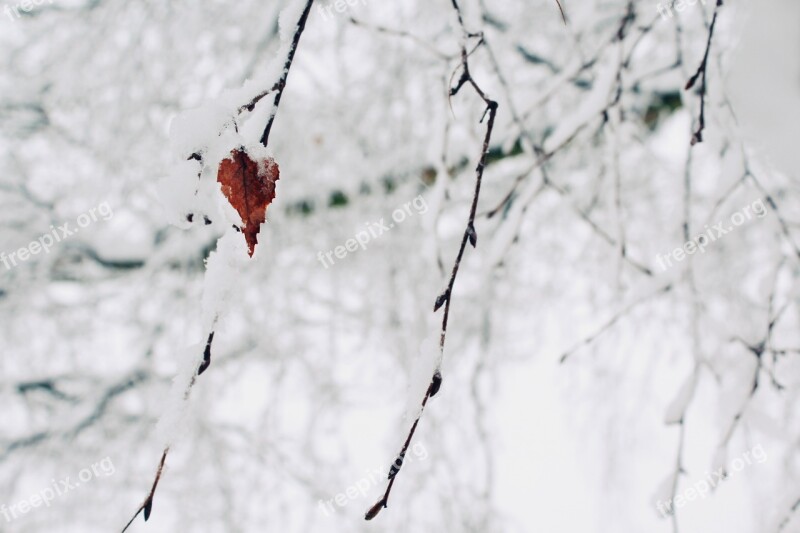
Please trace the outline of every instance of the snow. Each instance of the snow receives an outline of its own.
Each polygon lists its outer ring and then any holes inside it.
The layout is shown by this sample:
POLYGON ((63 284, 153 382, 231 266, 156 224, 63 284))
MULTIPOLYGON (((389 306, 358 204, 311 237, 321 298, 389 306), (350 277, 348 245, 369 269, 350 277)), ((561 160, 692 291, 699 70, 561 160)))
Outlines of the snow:
POLYGON ((660 518, 663 518, 658 508, 658 504, 661 503, 664 509, 668 509, 667 503, 673 500, 673 490, 676 479, 676 474, 672 472, 658 484, 656 489, 651 497, 650 502, 653 509, 660 518))
POLYGON ((284 45, 291 43, 300 19, 308 0, 292 0, 286 8, 280 13, 278 21, 279 30, 279 34, 281 41, 284 45))
MULTIPOLYGON (((404 420, 412 422, 418 417, 422 409, 421 404, 431 383, 433 376, 437 370, 441 371, 442 353, 439 346, 440 333, 434 330, 420 344, 418 355, 414 360, 409 380, 409 385, 404 420)), ((446 386, 446 376, 443 376, 442 387, 446 386)))
POLYGON ((185 435, 190 424, 189 417, 192 405, 187 396, 187 391, 203 359, 204 344, 196 344, 186 348, 178 353, 176 358, 178 362, 178 372, 172 381, 172 385, 166 399, 162 404, 163 408, 163 413, 156 427, 157 440, 162 444, 164 448, 170 447, 178 441, 181 435, 185 435))
POLYGON ((697 385, 698 379, 698 373, 696 368, 686 379, 677 394, 668 407, 665 416, 665 424, 669 425, 679 423, 684 419, 687 410, 693 399, 697 385))
POLYGON ((580 105, 571 113, 561 118, 556 129, 545 141, 544 148, 548 153, 557 149, 580 130, 585 124, 593 119, 599 119, 602 111, 611 103, 613 91, 615 86, 617 73, 619 69, 619 50, 617 45, 608 47, 603 57, 599 61, 597 76, 592 88, 591 93, 581 100, 580 105))
POLYGON ((450 104, 446 86, 459 62, 430 52, 457 53, 462 36, 449 2, 374 2, 325 19, 314 4, 267 149, 258 144, 276 97, 268 93, 251 112, 238 110, 280 79, 304 1, 245 1, 196 5, 101 2, 92 10, 39 7, 36 15, 12 23, 0 12, 0 76, 0 235, 6 257, 84 209, 108 201, 115 218, 8 270, 0 260, 0 393, 7 415, 0 439, 0 479, 26 478, 25 484, 3 483, 8 507, 52 480, 111 455, 118 471, 101 490, 76 493, 70 504, 34 511, 8 527, 15 531, 106 531, 118 529, 149 489, 161 446, 173 446, 150 523, 133 526, 156 531, 258 531, 263 524, 279 524, 283 531, 498 531, 665 532, 671 529, 649 497, 670 498, 681 430, 684 492, 716 466, 761 442, 771 459, 679 510, 680 532, 761 533, 786 518, 797 486, 799 356, 763 354, 759 390, 748 400, 756 359, 734 336, 758 344, 766 333, 770 294, 773 312, 786 308, 769 341, 774 348, 798 348, 798 264, 774 213, 746 224, 668 272, 659 272, 655 257, 683 244, 686 156, 691 153, 690 226, 695 231, 764 195, 748 179, 713 213, 715 204, 743 176, 743 137, 752 169, 778 204, 797 243, 800 195, 780 152, 797 155, 791 145, 773 146, 771 134, 796 143, 797 6, 780 0, 754 7, 750 27, 731 23, 739 5, 725 2, 712 50, 706 144, 688 148, 700 101, 681 87, 702 56, 708 31, 697 6, 671 21, 657 20, 622 73, 624 94, 604 125, 602 111, 614 99, 621 52, 628 53, 656 10, 643 4, 623 46, 613 42, 627 0, 564 4, 571 24, 565 28, 553 1, 461 2, 469 31, 483 31, 508 85, 504 87, 484 48, 470 55, 472 75, 500 103, 491 152, 515 147, 520 128, 510 117, 512 99, 532 139, 558 151, 542 167, 564 193, 546 187, 530 151, 495 159, 486 167, 476 221, 478 248, 468 247, 457 279, 444 359, 438 345, 442 312, 430 309, 447 282, 473 197, 477 159, 485 133, 484 104, 467 86, 450 104), (219 162, 240 146, 256 159, 274 156, 284 174, 253 259, 235 226, 242 223, 215 180, 219 162), (444 370, 441 390, 429 403, 413 439, 429 450, 429 459, 404 466, 388 509, 367 526, 361 518, 371 502, 357 497, 328 517, 317 508, 390 460, 402 445, 436 369, 444 370), (326 269, 317 258, 420 194, 429 207, 326 269), (211 367, 185 396, 212 330, 216 332, 211 367), (617 317, 607 330, 561 365, 558 357, 617 317), (627 257, 655 270, 652 277, 634 268, 601 233, 626 244, 627 257), (723 76, 729 63, 746 80, 740 96, 723 76), (349 24, 349 17, 413 34, 413 38, 349 24), (121 268, 95 260, 108 257, 141 259, 143 264, 121 268), (508 207, 490 219, 486 216, 517 184, 508 207), (730 43, 740 37, 749 50, 740 61, 730 43), (736 130, 724 94, 727 89, 741 122, 736 130), (533 64, 516 49, 520 45, 548 62, 533 64), (76 423, 98 412, 94 423, 74 433, 76 423), (681 55, 682 66, 655 75, 681 55), (774 389, 767 368, 786 388, 774 389), (746 400, 746 414, 728 434, 746 400), (674 290, 656 294, 669 281, 674 290))
POLYGON ((797 60, 797 54, 787 52, 800 50, 800 4, 794 0, 765 0, 757 4, 743 4, 735 13, 736 21, 732 28, 738 40, 729 57, 730 70, 727 75, 728 87, 745 139, 782 172, 795 177, 800 175, 800 153, 796 148, 796 137, 797 126, 800 122, 800 89, 797 84, 800 77, 800 64, 797 60))
POLYGON ((202 317, 203 331, 208 332, 214 331, 217 318, 225 313, 233 303, 230 298, 232 288, 238 284, 241 271, 248 258, 246 242, 240 233, 230 230, 225 233, 217 242, 217 249, 211 253, 207 261, 202 302, 202 317))
POLYGON ((201 168, 200 162, 193 160, 178 161, 173 164, 173 168, 169 175, 160 179, 157 188, 157 195, 164 208, 168 221, 179 228, 186 229, 191 226, 187 219, 187 215, 194 212, 196 207, 195 194, 199 185, 199 176, 201 168))
POLYGON ((195 153, 201 153, 209 149, 215 139, 226 127, 230 126, 233 117, 230 111, 223 106, 210 101, 199 108, 185 111, 174 117, 170 125, 170 143, 176 158, 184 159, 195 153))

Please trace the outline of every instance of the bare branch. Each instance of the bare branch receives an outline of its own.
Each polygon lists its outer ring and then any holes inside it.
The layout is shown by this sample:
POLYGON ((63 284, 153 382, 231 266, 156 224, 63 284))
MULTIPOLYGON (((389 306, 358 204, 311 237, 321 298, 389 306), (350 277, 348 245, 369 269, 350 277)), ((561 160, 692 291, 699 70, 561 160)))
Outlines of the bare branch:
MULTIPOLYGON (((454 96, 465 86, 470 85, 487 106, 481 121, 488 115, 487 125, 478 165, 477 164, 475 187, 468 219, 446 289, 438 296, 434 305, 434 313, 444 306, 439 346, 440 352, 443 355, 454 286, 468 242, 475 248, 478 237, 474 225, 486 162, 498 107, 498 103, 487 96, 471 75, 469 67, 469 56, 484 43, 482 34, 468 32, 465 27, 461 10, 456 0, 451 0, 464 36, 464 43, 461 50, 461 65, 462 73, 456 85, 450 89, 450 97, 454 96), (472 51, 467 51, 467 41, 472 38, 478 38, 478 43, 472 51)), ((432 377, 431 382, 421 403, 421 409, 410 430, 401 450, 390 471, 388 486, 382 498, 367 511, 365 519, 370 520, 376 517, 382 508, 388 507, 388 501, 401 465, 429 399, 437 393, 441 385, 442 377, 438 368, 432 377)))

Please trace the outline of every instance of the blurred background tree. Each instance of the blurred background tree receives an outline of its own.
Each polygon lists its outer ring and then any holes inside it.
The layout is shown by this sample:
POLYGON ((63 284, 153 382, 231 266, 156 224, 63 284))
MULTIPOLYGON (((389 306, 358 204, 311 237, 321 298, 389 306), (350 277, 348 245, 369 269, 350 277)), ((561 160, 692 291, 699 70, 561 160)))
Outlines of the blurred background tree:
MULTIPOLYGON (((368 2, 311 14, 269 143, 282 174, 255 257, 236 279, 233 301, 218 323, 214 364, 193 391, 149 521, 135 523, 131 531, 432 531, 741 532, 800 531, 792 506, 800 499, 798 313, 798 183, 794 168, 774 166, 736 122, 737 84, 726 79, 740 31, 738 5, 722 6, 707 61, 704 143, 689 147, 700 116, 701 87, 683 89, 704 58, 715 5, 700 5, 663 19, 651 1, 595 0, 564 4, 566 25, 554 1, 462 2, 466 26, 486 39, 470 58, 472 74, 500 105, 476 223, 479 246, 465 257, 454 297, 441 391, 428 407, 414 441, 424 444, 429 458, 405 466, 388 510, 367 524, 362 514, 384 488, 382 482, 328 516, 319 506, 393 460, 410 422, 402 419, 420 346, 438 328, 432 305, 446 283, 472 199, 474 172, 482 141, 484 103, 473 94, 447 95, 459 75, 461 32, 450 2, 368 2), (654 502, 672 497, 758 444, 770 459, 729 479, 710 498, 689 503, 672 518, 660 518, 654 502), (421 194, 430 207, 326 270, 316 257, 421 194), (662 270, 656 259, 761 198, 769 214, 736 228, 704 251, 662 270)), ((204 341, 201 319, 205 262, 228 227, 219 219, 175 228, 158 198, 156 185, 180 159, 170 147, 169 124, 180 112, 208 104, 267 70, 280 45, 279 15, 289 2, 53 0, 0 24, 0 251, 12 252, 106 201, 115 214, 12 269, 0 266, 0 392, 5 422, 0 430, 0 503, 12 504, 108 456, 116 470, 8 524, 0 520, 0 531, 117 531, 150 488, 161 449, 156 427, 186 348, 204 341)), ((778 28, 793 8, 783 0, 757 12, 764 28, 778 28)), ((774 101, 771 118, 798 132, 774 101)))

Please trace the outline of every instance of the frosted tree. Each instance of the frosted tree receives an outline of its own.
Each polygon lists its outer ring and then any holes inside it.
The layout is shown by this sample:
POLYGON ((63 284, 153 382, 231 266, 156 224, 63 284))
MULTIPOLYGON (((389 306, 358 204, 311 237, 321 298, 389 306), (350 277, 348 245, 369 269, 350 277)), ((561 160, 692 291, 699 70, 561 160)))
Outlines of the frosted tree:
POLYGON ((798 262, 800 254, 796 149, 799 65, 795 56, 772 51, 797 49, 797 8, 788 0, 773 0, 749 13, 737 2, 561 1, 329 2, 304 0, 232 3, 56 1, 3 16, 0 28, 0 253, 3 428, 0 432, 0 504, 17 505, 11 521, 0 514, 2 531, 118 531, 138 509, 128 531, 509 531, 799 531, 798 420, 798 262), (23 514, 18 503, 108 457, 115 469, 23 514), (93 210, 97 219, 34 255, 29 245, 93 210), (253 183, 269 190, 264 224, 236 191, 253 183), (718 471, 729 475, 705 495, 688 502, 687 493, 718 471))

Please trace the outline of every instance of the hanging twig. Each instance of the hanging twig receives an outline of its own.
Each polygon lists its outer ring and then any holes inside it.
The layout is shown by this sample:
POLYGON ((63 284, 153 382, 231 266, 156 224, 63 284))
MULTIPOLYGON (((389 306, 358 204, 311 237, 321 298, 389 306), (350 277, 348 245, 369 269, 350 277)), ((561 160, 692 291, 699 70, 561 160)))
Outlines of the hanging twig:
POLYGON ((290 70, 303 32, 314 0, 307 0, 306 5, 297 25, 293 38, 284 66, 282 75, 276 86, 273 104, 273 108, 261 138, 260 141, 263 146, 267 146, 270 133, 287 81, 290 70))
POLYGON ((674 287, 672 283, 668 283, 655 291, 644 296, 630 303, 625 307, 610 318, 595 332, 582 340, 570 349, 563 353, 560 358, 559 363, 564 364, 568 358, 581 348, 592 343, 609 330, 624 317, 628 315, 639 306, 644 303, 663 294, 670 292, 674 287))
MULTIPOLYGON (((248 103, 239 108, 239 113, 253 110, 258 102, 270 93, 275 92, 272 110, 260 141, 262 145, 267 146, 269 136, 280 102, 283 91, 285 89, 288 77, 300 39, 304 30, 314 0, 308 0, 296 27, 295 33, 286 59, 281 77, 272 88, 261 93, 248 103)), ((143 512, 145 521, 149 519, 157 486, 161 478, 170 449, 168 445, 163 451, 153 484, 149 494, 122 531, 124 533, 138 516, 143 512)), ((185 390, 183 400, 187 401, 198 377, 204 373, 210 366, 215 329, 213 325, 208 336, 203 355, 203 359, 185 390)), ((201 166, 204 165, 202 155, 195 153, 188 158, 200 161, 201 166)), ((216 324, 216 316, 212 324, 216 324)), ((190 213, 189 217, 193 217, 190 213)))
POLYGON ((561 0, 555 0, 561 15, 562 19, 563 22, 566 27, 567 24, 567 18, 564 10, 560 1, 561 0))
MULTIPOLYGON (((484 41, 481 33, 471 33, 466 30, 460 8, 456 0, 451 0, 458 17, 464 38, 461 50, 461 75, 455 86, 450 89, 450 97, 454 96, 466 85, 470 85, 487 106, 481 122, 488 116, 486 131, 478 164, 476 168, 476 177, 475 188, 470 211, 466 226, 446 289, 438 296, 434 305, 434 313, 444 306, 444 311, 439 345, 440 353, 443 355, 453 290, 463 256, 468 242, 475 248, 477 244, 477 234, 474 225, 485 166, 498 107, 498 103, 488 97, 474 80, 469 69, 469 57, 484 41), (472 51, 467 51, 467 41, 472 38, 478 38, 478 43, 472 51)), ((382 498, 367 511, 364 519, 371 520, 384 508, 388 507, 388 500, 404 458, 429 399, 437 393, 442 383, 442 376, 438 368, 432 377, 431 382, 421 402, 421 408, 395 461, 390 469, 388 486, 382 498)))
POLYGON ((153 500, 156 489, 161 477, 168 453, 169 448, 166 448, 163 453, 158 467, 153 485, 148 496, 122 531, 126 531, 140 513, 144 512, 144 518, 146 522, 148 520, 152 509, 153 500))
POLYGON ((707 91, 707 72, 708 62, 715 26, 720 8, 723 4, 723 0, 717 0, 709 30, 706 48, 703 59, 695 74, 689 79, 684 90, 690 90, 701 77, 701 83, 699 91, 700 101, 700 108, 698 129, 694 133, 691 142, 692 146, 703 141, 702 133, 705 128, 705 107, 707 91))

